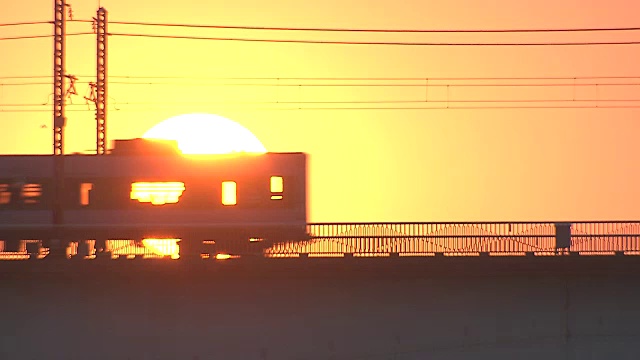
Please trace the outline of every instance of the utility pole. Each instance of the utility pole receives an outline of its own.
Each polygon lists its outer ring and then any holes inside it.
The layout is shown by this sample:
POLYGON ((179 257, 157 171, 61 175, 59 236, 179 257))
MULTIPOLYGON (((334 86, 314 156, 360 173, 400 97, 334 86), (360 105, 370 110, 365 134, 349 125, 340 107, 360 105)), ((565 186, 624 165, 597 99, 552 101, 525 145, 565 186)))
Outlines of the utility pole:
MULTIPOLYGON (((108 97, 107 84, 107 65, 108 33, 107 29, 108 17, 108 13, 105 8, 99 7, 96 17, 93 20, 93 29, 97 36, 96 61, 96 83, 90 83, 91 90, 90 97, 85 97, 86 100, 94 103, 96 107, 96 155, 107 155, 107 138, 106 134, 107 126, 107 101, 108 97)), ((101 256, 105 254, 106 246, 106 240, 103 238, 97 238, 95 245, 96 255, 101 256)))
MULTIPOLYGON (((66 74, 65 61, 66 23, 67 10, 70 18, 72 15, 70 7, 65 0, 54 0, 54 65, 53 69, 54 75, 53 127, 54 131, 53 136, 54 188, 55 188, 53 200, 53 222, 55 230, 52 235, 53 240, 60 241, 64 236, 61 228, 64 223, 64 189, 65 175, 64 152, 64 129, 66 124, 65 107, 65 102, 68 97, 73 94, 77 94, 75 86, 76 77, 66 74), (69 79, 70 83, 69 87, 66 86, 65 79, 69 79)), ((67 248, 62 244, 55 243, 48 246, 51 252, 58 252, 67 248)))
MULTIPOLYGON (((63 206, 64 192, 64 129, 66 121, 65 114, 65 103, 66 95, 65 79, 66 75, 65 70, 65 50, 66 16, 67 7, 66 0, 54 0, 54 97, 53 107, 54 139, 53 150, 55 191, 53 205, 53 221, 55 229, 54 238, 59 241, 62 235, 60 229, 64 222, 64 210, 63 206)), ((51 244, 59 248, 61 244, 51 244)))
MULTIPOLYGON (((66 16, 66 0, 54 0, 55 4, 54 13, 54 86, 54 153, 55 157, 63 155, 64 127, 66 122, 64 109, 65 101, 65 50, 66 16)), ((58 163, 63 164, 62 162, 56 161, 56 175, 58 175, 59 166, 58 163)))
POLYGON ((105 8, 100 7, 97 12, 96 23, 97 45, 97 66, 96 97, 95 96, 97 126, 96 151, 97 155, 105 155, 107 148, 107 138, 106 134, 107 116, 107 42, 108 38, 107 27, 107 12, 105 8))

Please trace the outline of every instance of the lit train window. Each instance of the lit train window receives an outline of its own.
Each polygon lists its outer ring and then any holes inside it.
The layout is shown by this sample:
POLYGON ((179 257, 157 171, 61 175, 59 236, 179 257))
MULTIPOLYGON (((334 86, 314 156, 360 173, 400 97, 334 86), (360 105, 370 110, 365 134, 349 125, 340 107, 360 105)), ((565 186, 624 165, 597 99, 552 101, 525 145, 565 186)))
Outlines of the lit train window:
POLYGON ((26 183, 15 183, 13 184, 0 184, 0 204, 9 204, 12 202, 27 204, 38 204, 42 195, 42 184, 26 183))
POLYGON ((222 187, 221 191, 222 191, 221 199, 223 205, 237 205, 237 187, 235 181, 222 181, 222 187))
POLYGON ((42 197, 42 186, 39 184, 35 184, 29 183, 23 185, 22 189, 21 194, 24 204, 37 204, 40 200, 41 195, 42 197))
POLYGON ((89 205, 90 201, 90 192, 93 188, 93 184, 89 183, 82 183, 80 186, 80 201, 81 205, 85 206, 89 205))
POLYGON ((132 183, 130 197, 133 200, 137 200, 142 203, 150 203, 154 205, 160 205, 176 203, 178 202, 180 197, 185 190, 185 185, 181 182, 135 182, 137 183, 132 183))
POLYGON ((9 188, 8 184, 0 184, 0 204, 9 204, 11 199, 11 193, 9 192, 9 188))
POLYGON ((270 184, 271 198, 273 200, 282 200, 283 198, 283 177, 279 176, 272 176, 270 180, 270 184))

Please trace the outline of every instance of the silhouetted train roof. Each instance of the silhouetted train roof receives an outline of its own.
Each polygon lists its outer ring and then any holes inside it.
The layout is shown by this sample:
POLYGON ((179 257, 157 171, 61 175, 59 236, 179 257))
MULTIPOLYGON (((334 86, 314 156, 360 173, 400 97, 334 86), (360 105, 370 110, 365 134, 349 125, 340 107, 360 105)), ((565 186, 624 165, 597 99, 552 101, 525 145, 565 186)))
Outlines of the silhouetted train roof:
MULTIPOLYGON (((85 174, 92 174, 110 177, 125 173, 132 174, 169 174, 209 173, 212 168, 222 168, 232 171, 236 169, 254 169, 260 171, 293 168, 305 165, 307 154, 300 152, 251 154, 246 153, 187 155, 183 155, 174 143, 135 139, 128 141, 117 141, 112 153, 106 155, 86 154, 73 154, 65 155, 65 173, 69 176, 85 174)), ((0 155, 0 176, 18 176, 49 177, 53 176, 53 155, 48 154, 40 155, 0 155)))
MULTIPOLYGON (((119 139, 114 141, 114 145, 112 149, 108 150, 107 155, 126 156, 183 156, 176 141, 168 140, 145 139, 138 138, 134 139, 119 139)), ((253 156, 267 154, 302 154, 302 152, 269 152, 263 153, 234 152, 226 154, 188 154, 189 157, 196 158, 212 158, 217 157, 219 158, 245 156, 253 156)), ((50 154, 0 154, 0 158, 5 157, 40 157, 53 156, 50 154)), ((64 154, 66 156, 96 156, 96 153, 77 153, 64 154)))

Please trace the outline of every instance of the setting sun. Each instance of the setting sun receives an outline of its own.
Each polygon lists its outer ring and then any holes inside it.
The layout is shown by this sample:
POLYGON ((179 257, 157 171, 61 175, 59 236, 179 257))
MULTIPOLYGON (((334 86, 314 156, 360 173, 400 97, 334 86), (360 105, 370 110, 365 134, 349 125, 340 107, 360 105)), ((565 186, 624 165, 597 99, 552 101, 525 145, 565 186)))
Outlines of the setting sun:
POLYGON ((267 150, 257 137, 247 129, 233 121, 218 115, 193 113, 176 116, 163 121, 146 132, 142 138, 151 139, 176 140, 179 148, 183 154, 218 154, 241 153, 265 153, 267 150))
MULTIPOLYGON (((161 122, 144 133, 143 138, 148 139, 176 141, 180 150, 184 154, 215 154, 248 153, 258 154, 267 152, 266 148, 253 133, 239 124, 229 119, 216 115, 195 113, 172 117, 161 122)), ((157 205, 161 205, 178 202, 186 186, 180 182, 170 182, 154 183, 145 182, 132 184, 130 199, 157 205)), ((179 258, 179 247, 176 240, 168 241, 166 239, 143 239, 143 245, 157 255, 169 255, 173 258, 179 258)), ((236 205, 236 190, 234 182, 229 181, 222 184, 223 205, 236 205)), ((222 259, 230 258, 223 255, 222 259)))

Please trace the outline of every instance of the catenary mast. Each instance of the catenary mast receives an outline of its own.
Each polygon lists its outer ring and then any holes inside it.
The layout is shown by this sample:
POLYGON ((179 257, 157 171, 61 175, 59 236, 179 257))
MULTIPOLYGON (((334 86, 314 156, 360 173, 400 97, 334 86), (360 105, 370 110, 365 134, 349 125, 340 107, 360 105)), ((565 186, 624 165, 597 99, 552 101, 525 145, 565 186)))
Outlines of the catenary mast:
POLYGON ((65 46, 66 24, 66 0, 54 0, 54 58, 53 121, 53 151, 55 188, 53 206, 53 221, 56 231, 53 235, 55 240, 61 238, 59 229, 63 225, 64 221, 63 199, 64 197, 64 129, 66 124, 65 109, 66 88, 65 85, 65 46))
POLYGON ((97 45, 97 67, 96 96, 95 100, 96 108, 97 133, 96 144, 96 153, 99 155, 105 155, 107 151, 107 138, 106 134, 107 118, 107 45, 108 38, 107 29, 107 11, 101 6, 97 12, 96 23, 97 45))

